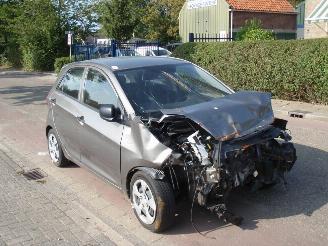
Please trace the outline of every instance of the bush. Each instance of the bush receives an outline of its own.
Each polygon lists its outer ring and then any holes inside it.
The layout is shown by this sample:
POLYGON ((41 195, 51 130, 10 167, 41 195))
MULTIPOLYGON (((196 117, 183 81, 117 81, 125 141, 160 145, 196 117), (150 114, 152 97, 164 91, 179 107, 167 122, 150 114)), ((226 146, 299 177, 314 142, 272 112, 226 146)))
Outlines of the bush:
POLYGON ((59 73, 61 69, 63 66, 72 62, 70 59, 70 57, 59 57, 61 58, 56 58, 55 61, 54 65, 55 69, 55 72, 58 73, 59 73))
POLYGON ((206 69, 225 82, 231 87, 236 90, 251 90, 271 92, 274 97, 287 100, 293 100, 316 103, 328 104, 328 39, 315 39, 313 40, 301 40, 285 41, 281 40, 273 41, 249 42, 229 42, 207 43, 188 43, 179 47, 174 51, 173 56, 191 61, 206 69))
POLYGON ((245 25, 245 26, 241 28, 237 35, 236 39, 240 41, 244 40, 247 41, 267 40, 274 40, 274 36, 272 32, 263 29, 262 26, 261 21, 256 19, 252 19, 250 20, 246 20, 245 25))
POLYGON ((2 52, 0 55, 0 65, 4 66, 13 67, 21 67, 21 53, 19 47, 16 43, 12 42, 7 44, 2 47, 2 52))

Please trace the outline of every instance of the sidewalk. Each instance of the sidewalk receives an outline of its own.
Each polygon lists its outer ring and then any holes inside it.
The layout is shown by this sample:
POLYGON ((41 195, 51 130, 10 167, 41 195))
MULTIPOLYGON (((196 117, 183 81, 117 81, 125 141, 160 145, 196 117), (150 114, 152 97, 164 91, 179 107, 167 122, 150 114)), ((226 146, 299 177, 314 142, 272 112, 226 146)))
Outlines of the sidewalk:
POLYGON ((301 116, 298 118, 302 118, 313 119, 323 121, 328 121, 328 107, 327 105, 323 105, 313 104, 301 102, 289 101, 273 99, 272 102, 272 106, 275 114, 280 115, 287 116, 287 118, 291 114, 293 114, 297 116, 301 116))
POLYGON ((51 175, 47 176, 40 182, 29 180, 22 176, 20 171, 30 169, 33 165, 17 152, 4 145, 4 139, 0 138, 0 245, 81 245, 85 246, 114 245, 134 245, 129 240, 115 231, 108 225, 103 222, 83 204, 74 192, 56 181, 51 175))

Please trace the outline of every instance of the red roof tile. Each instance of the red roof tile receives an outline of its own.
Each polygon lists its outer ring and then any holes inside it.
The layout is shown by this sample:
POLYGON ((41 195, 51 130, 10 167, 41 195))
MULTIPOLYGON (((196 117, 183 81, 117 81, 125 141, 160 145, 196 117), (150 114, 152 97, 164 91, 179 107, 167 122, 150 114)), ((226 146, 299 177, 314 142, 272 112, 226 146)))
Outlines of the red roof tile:
POLYGON ((277 12, 288 13, 295 12, 295 11, 292 5, 286 0, 226 0, 227 2, 233 9, 238 10, 252 11, 271 12, 277 12))

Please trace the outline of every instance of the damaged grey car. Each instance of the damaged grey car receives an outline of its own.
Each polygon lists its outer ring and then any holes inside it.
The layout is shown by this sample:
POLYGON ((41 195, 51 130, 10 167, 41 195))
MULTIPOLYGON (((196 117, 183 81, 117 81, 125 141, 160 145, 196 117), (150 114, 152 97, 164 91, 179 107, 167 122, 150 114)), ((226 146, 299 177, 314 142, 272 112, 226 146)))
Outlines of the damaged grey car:
POLYGON ((130 199, 137 218, 144 227, 155 232, 161 231, 173 224, 175 215, 175 204, 184 199, 189 197, 191 206, 198 205, 212 212, 221 220, 238 225, 242 222, 242 217, 236 215, 226 207, 226 201, 230 192, 237 187, 247 185, 255 190, 284 181, 284 175, 291 170, 296 160, 296 152, 286 127, 287 121, 275 118, 272 111, 270 94, 257 92, 235 92, 219 80, 201 68, 187 61, 171 58, 147 57, 131 57, 127 58, 107 58, 73 63, 64 67, 58 77, 58 81, 47 97, 49 111, 46 129, 50 157, 55 165, 62 167, 71 161, 92 171, 122 190, 130 199))

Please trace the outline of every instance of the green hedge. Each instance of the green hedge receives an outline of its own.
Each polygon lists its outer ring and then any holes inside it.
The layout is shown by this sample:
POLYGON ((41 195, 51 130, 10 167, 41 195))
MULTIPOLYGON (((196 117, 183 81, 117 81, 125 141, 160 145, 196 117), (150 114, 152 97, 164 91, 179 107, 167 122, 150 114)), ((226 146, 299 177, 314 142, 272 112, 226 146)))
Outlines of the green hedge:
POLYGON ((251 90, 271 92, 274 97, 287 100, 293 100, 316 103, 328 104, 328 39, 313 39, 315 40, 269 41, 247 42, 196 43, 188 43, 179 47, 174 51, 173 56, 191 61, 208 70, 235 90, 251 90))
POLYGON ((56 58, 55 61, 54 65, 55 69, 55 72, 58 73, 59 73, 61 69, 63 66, 72 62, 70 59, 70 57, 59 57, 61 58, 56 58))

